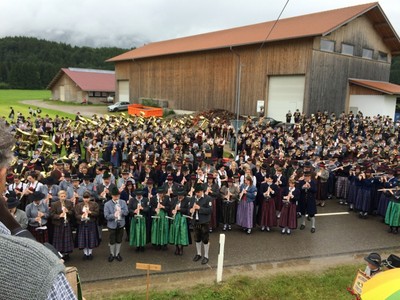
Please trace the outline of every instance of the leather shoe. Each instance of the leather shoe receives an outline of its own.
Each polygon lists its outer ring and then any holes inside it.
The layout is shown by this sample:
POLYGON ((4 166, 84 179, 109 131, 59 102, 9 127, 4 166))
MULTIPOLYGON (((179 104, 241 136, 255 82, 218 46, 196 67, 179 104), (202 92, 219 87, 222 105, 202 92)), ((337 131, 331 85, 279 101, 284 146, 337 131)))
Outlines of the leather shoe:
POLYGON ((108 261, 111 262, 114 260, 114 256, 110 254, 109 258, 108 256, 108 261))
POLYGON ((117 261, 121 262, 122 260, 122 258, 120 254, 119 254, 115 257, 117 261))
POLYGON ((311 228, 311 233, 315 233, 316 229, 315 231, 315 228, 311 228))
POLYGON ((305 225, 302 224, 300 227, 300 230, 304 230, 305 229, 305 225))
POLYGON ((203 264, 203 265, 208 263, 209 261, 209 259, 205 257, 204 257, 202 261, 201 260, 201 264, 203 264))
POLYGON ((194 256, 193 261, 196 262, 200 260, 201 258, 201 256, 197 254, 197 255, 194 256))

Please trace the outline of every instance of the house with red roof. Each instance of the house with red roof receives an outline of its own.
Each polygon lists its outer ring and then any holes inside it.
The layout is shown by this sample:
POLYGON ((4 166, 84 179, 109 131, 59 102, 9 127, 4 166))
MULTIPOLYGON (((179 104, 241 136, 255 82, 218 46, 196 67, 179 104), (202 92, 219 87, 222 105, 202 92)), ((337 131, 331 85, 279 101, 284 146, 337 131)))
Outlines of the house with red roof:
POLYGON ((338 114, 344 111, 366 111, 366 105, 375 113, 393 115, 399 96, 398 88, 389 88, 389 77, 392 58, 400 54, 400 39, 379 4, 375 2, 261 23, 169 40, 153 42, 109 59, 115 66, 116 98, 138 103, 144 98, 156 99, 167 103, 170 108, 176 109, 202 111, 213 108, 221 108, 244 115, 255 115, 262 109, 265 115, 280 120, 284 120, 286 113, 297 109, 308 114, 326 110, 338 114))
POLYGON ((115 71, 77 68, 62 68, 56 75, 49 84, 47 88, 51 90, 52 95, 52 99, 61 101, 82 103, 89 102, 95 104, 102 103, 106 103, 108 99, 114 99, 115 93, 115 71))

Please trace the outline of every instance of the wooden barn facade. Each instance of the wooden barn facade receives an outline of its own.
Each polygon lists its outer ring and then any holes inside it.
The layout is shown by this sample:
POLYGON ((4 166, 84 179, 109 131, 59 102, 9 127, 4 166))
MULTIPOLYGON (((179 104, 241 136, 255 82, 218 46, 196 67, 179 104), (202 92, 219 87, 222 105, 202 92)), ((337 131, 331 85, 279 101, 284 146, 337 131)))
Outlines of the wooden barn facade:
POLYGON ((349 78, 388 82, 392 56, 400 54, 400 40, 378 3, 370 3, 361 5, 279 20, 273 29, 274 21, 148 44, 108 60, 115 63, 116 93, 117 99, 137 103, 144 98, 165 101, 170 108, 194 111, 221 108, 236 112, 238 106, 240 114, 256 115, 257 107, 264 106, 266 115, 282 121, 288 110, 299 110, 309 114, 321 110, 339 113, 349 109, 348 93, 349 87, 349 78), (268 39, 264 39, 270 31, 268 39))
POLYGON ((82 103, 83 102, 90 102, 96 104, 107 102, 107 97, 115 97, 115 71, 75 68, 62 68, 56 75, 49 84, 47 88, 51 90, 53 100, 82 103))

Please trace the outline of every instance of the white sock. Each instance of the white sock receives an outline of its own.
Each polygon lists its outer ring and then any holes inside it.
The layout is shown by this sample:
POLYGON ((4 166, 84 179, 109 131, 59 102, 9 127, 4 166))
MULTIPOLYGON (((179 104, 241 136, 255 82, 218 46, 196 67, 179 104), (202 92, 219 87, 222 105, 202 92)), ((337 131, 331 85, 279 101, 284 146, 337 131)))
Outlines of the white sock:
POLYGON ((208 243, 206 244, 204 244, 204 257, 207 258, 208 258, 209 250, 209 245, 211 244, 208 243))
POLYGON ((196 242, 196 247, 197 255, 200 255, 201 257, 201 245, 202 243, 200 242, 196 242))
POLYGON ((92 250, 94 249, 89 249, 88 247, 87 251, 88 255, 92 255, 92 250))
POLYGON ((88 250, 88 248, 85 248, 83 249, 84 255, 89 255, 88 250))
POLYGON ((312 217, 311 220, 311 227, 314 228, 315 228, 315 217, 312 217))
POLYGON ((301 225, 305 225, 305 217, 303 214, 301 217, 301 225))
POLYGON ((288 233, 290 233, 291 231, 288 227, 286 231, 288 233))

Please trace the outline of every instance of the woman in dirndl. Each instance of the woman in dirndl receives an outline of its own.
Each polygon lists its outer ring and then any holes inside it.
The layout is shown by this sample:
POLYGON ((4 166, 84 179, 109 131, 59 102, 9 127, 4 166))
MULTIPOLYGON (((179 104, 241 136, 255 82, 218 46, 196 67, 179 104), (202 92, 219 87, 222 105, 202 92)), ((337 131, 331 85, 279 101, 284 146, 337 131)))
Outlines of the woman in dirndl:
POLYGON ((241 226, 242 228, 247 234, 251 234, 252 229, 253 225, 253 219, 254 203, 257 193, 257 189, 255 185, 253 185, 253 178, 250 176, 246 176, 244 179, 244 183, 240 186, 239 203, 237 211, 237 225, 241 226))
POLYGON ((176 197, 172 198, 170 204, 170 217, 172 220, 170 227, 169 243, 175 245, 175 255, 183 255, 183 247, 191 244, 191 237, 189 233, 189 225, 188 221, 189 213, 189 207, 190 199, 186 196, 186 192, 183 188, 176 190, 176 197))
POLYGON ((398 228, 400 225, 400 189, 395 189, 397 190, 389 190, 389 191, 392 195, 386 211, 385 219, 385 223, 390 226, 388 232, 391 233, 397 234, 398 232, 398 228))
POLYGON ((137 188, 134 193, 135 193, 135 198, 131 199, 128 208, 131 216, 130 241, 130 246, 135 246, 137 251, 144 251, 145 249, 144 247, 147 243, 148 236, 147 235, 147 221, 149 210, 149 202, 148 198, 143 198, 143 190, 137 188))
POLYGON ((52 245, 63 255, 63 259, 65 260, 69 259, 69 253, 73 252, 74 244, 71 223, 71 219, 74 213, 73 209, 73 205, 71 201, 67 200, 67 193, 63 190, 58 192, 59 201, 52 204, 50 211, 50 216, 52 220, 53 226, 53 236, 52 245))
POLYGON ((75 214, 78 225, 77 236, 77 246, 79 249, 83 249, 84 254, 83 259, 86 260, 92 260, 93 258, 92 250, 99 246, 99 239, 97 223, 97 218, 99 214, 99 205, 95 201, 91 201, 91 194, 89 191, 85 191, 82 196, 83 202, 78 203, 75 207, 75 214))
POLYGON ((48 233, 47 224, 49 216, 49 210, 47 204, 40 200, 45 198, 44 194, 38 191, 33 191, 28 197, 28 202, 32 202, 26 206, 26 214, 28 218, 28 229, 39 243, 45 243, 49 241, 48 237, 48 233))
POLYGON ((281 233, 290 235, 292 230, 297 229, 297 204, 300 199, 300 190, 295 187, 296 183, 295 179, 288 179, 289 186, 284 189, 282 198, 283 204, 279 221, 279 225, 282 229, 281 233))
POLYGON ((151 215, 152 220, 151 231, 151 242, 157 249, 161 249, 166 250, 169 242, 169 219, 167 218, 170 207, 169 206, 170 202, 169 197, 165 195, 167 191, 162 187, 158 187, 156 196, 155 196, 150 199, 151 215))

